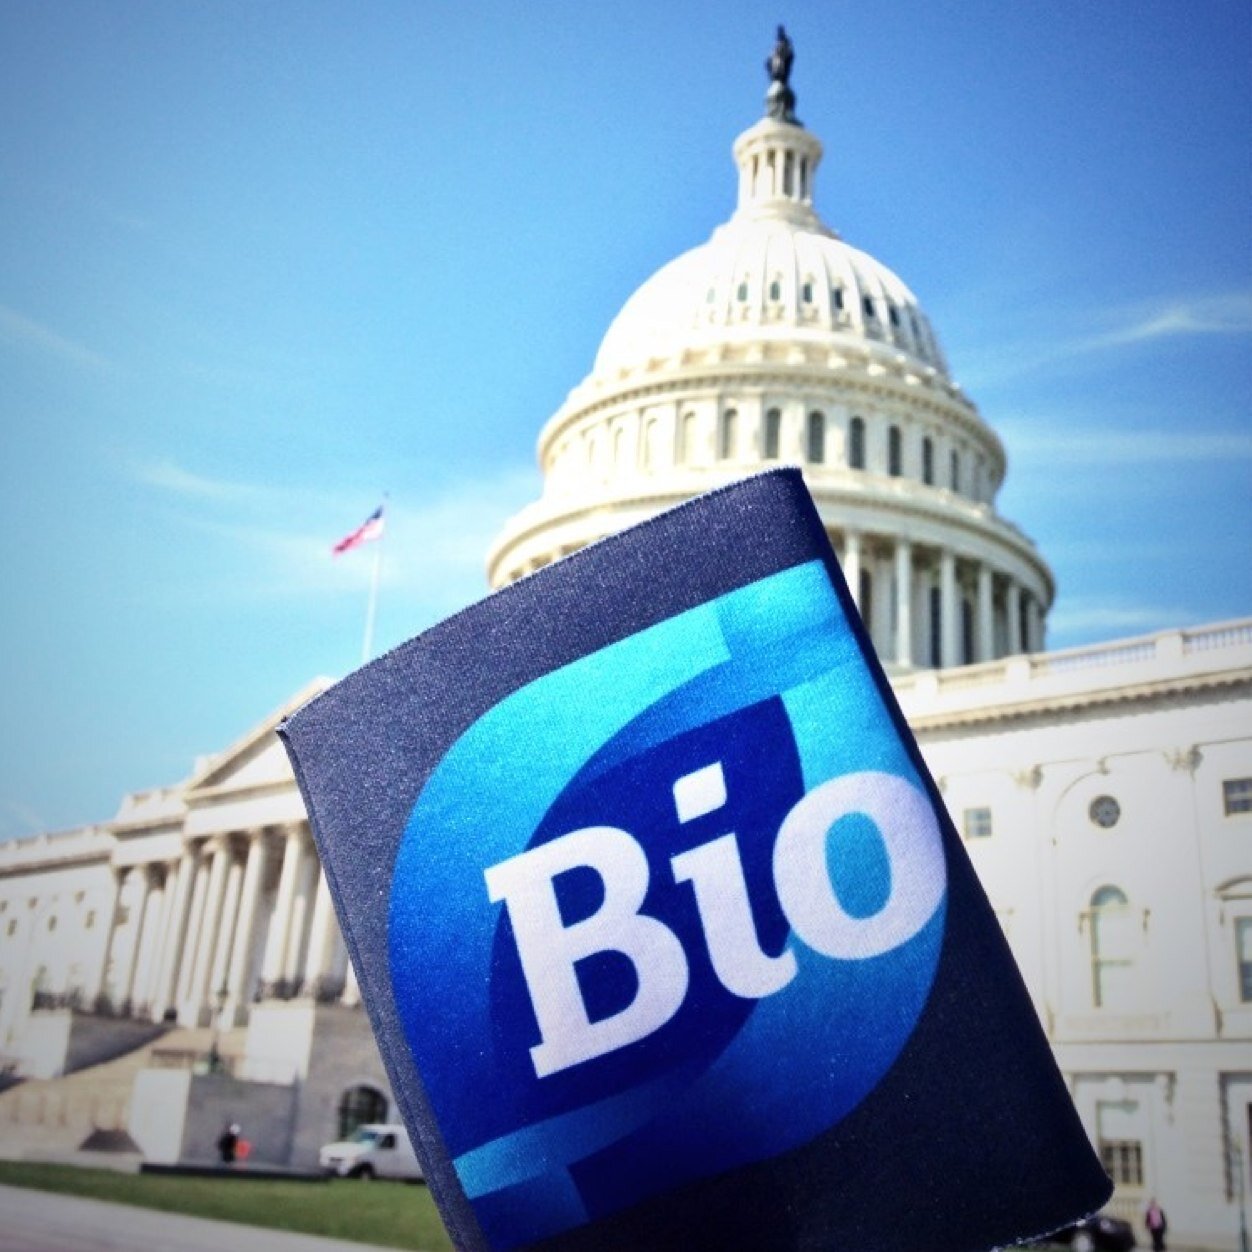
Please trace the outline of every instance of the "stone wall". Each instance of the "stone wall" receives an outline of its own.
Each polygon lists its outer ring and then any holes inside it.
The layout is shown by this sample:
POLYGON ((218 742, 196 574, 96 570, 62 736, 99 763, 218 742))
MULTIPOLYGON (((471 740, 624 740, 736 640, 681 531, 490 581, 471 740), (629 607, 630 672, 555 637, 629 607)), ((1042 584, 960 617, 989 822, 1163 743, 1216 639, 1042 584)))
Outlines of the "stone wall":
POLYGON ((355 1086, 366 1085, 378 1089, 388 1102, 387 1120, 401 1121, 367 1016, 362 1008, 330 1004, 316 1006, 306 1079, 300 1089, 289 1163, 297 1167, 316 1167, 319 1147, 338 1138, 338 1107, 345 1091, 355 1086))

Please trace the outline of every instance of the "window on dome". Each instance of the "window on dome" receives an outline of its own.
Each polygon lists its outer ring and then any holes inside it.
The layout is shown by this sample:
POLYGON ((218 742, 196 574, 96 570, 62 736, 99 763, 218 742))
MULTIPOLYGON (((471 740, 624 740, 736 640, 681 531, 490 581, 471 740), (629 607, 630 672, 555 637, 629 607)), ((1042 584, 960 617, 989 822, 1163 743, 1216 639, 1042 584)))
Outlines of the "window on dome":
POLYGON ((769 288, 769 299, 774 302, 781 300, 781 285, 779 279, 776 278, 771 281, 769 288))
POLYGON ((806 280, 802 287, 802 298, 804 303, 809 304, 813 303, 813 286, 811 280, 806 280))
POLYGON ((844 293, 842 288, 836 287, 831 291, 833 306, 836 311, 843 311, 845 306, 844 301, 844 293))
POLYGON ((853 417, 849 423, 847 460, 849 468, 858 469, 865 469, 865 423, 861 417, 853 417))
POLYGON ((967 599, 962 599, 961 606, 961 636, 962 664, 972 664, 975 658, 975 616, 974 607, 971 601, 967 599))
POLYGON ((707 290, 706 297, 706 303, 712 304, 715 300, 715 288, 711 287, 707 290))
POLYGON ((748 282, 745 280, 738 285, 736 296, 739 302, 746 302, 748 297, 748 282))
POLYGON ((876 312, 872 297, 866 294, 862 301, 864 313, 869 318, 875 318, 876 312))
POLYGON ((873 599, 874 581, 870 569, 862 568, 859 575, 859 610, 862 620, 872 638, 873 620, 873 599))
POLYGON ((800 194, 802 198, 808 199, 808 166, 807 157, 802 157, 800 165, 800 194))
POLYGON ((902 472, 902 436, 899 426, 893 425, 889 428, 888 449, 888 468, 890 476, 900 476, 902 472))
POLYGON ((793 195, 794 166, 794 158, 792 153, 788 152, 784 158, 783 189, 784 195, 789 196, 793 195))
POLYGON ((888 308, 890 322, 893 327, 899 327, 900 321, 898 309, 893 305, 889 305, 888 308))
POLYGON ((810 463, 819 464, 825 462, 826 426, 825 415, 819 411, 813 411, 808 415, 806 433, 806 451, 807 459, 810 463))
POLYGON ((776 408, 772 408, 765 414, 764 441, 764 457, 771 460, 778 459, 780 455, 781 416, 780 411, 776 408))
POLYGON ((961 488, 960 459, 958 451, 954 449, 951 453, 950 460, 950 487, 953 492, 959 492, 961 488))
POLYGON ((659 448, 659 424, 656 418, 650 418, 645 426, 642 452, 643 466, 645 470, 655 469, 659 460, 658 454, 659 448))
POLYGON ((696 437, 696 419, 695 414, 689 412, 684 415, 681 422, 678 455, 679 463, 688 464, 693 463, 695 455, 696 437))
POLYGON ((928 485, 933 485, 934 479, 934 448, 933 441, 930 436, 925 436, 922 443, 922 472, 923 482, 928 485))
POLYGON ((725 460, 730 460, 735 456, 737 447, 737 433, 738 419, 737 410, 730 408, 723 413, 720 431, 719 448, 719 458, 725 460))

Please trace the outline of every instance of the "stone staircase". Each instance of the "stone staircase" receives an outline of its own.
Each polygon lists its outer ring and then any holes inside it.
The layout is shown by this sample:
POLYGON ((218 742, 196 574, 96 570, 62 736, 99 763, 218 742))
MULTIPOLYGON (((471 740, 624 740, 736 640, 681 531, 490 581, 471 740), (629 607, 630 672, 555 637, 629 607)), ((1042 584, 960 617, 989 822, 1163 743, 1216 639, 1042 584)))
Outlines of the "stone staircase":
MULTIPOLYGON (((175 1029, 116 1059, 54 1079, 27 1080, 0 1092, 0 1159, 64 1158, 74 1154, 93 1131, 124 1131, 128 1125, 131 1095, 136 1073, 154 1063, 180 1066, 208 1053, 213 1033, 207 1028, 175 1029)), ((228 1062, 242 1053, 245 1031, 241 1028, 223 1033, 218 1042, 219 1051, 228 1062)))

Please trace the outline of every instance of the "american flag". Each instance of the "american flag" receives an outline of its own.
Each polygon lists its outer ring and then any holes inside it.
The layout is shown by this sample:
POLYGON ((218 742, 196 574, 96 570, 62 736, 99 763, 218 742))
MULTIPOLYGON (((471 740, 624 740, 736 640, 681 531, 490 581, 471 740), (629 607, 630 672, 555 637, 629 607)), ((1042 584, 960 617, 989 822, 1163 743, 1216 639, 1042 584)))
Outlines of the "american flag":
POLYGON ((361 545, 382 538, 385 524, 383 507, 381 504, 360 526, 333 545, 332 554, 336 556, 361 545))

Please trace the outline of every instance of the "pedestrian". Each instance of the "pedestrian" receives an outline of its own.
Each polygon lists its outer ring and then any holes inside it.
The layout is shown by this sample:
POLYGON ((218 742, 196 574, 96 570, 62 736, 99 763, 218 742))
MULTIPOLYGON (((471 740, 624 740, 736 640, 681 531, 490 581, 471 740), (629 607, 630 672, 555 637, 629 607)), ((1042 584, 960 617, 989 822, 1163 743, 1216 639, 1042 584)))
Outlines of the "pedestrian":
POLYGON ((239 1139, 241 1127, 237 1124, 232 1123, 227 1125, 217 1140, 217 1145, 220 1161, 223 1165, 230 1165, 235 1162, 240 1138, 239 1139))
POLYGON ((1165 1252, 1166 1247, 1165 1238, 1167 1227, 1167 1219, 1164 1211, 1158 1203, 1155 1197, 1151 1197, 1145 1213, 1145 1224, 1152 1242, 1153 1252, 1165 1252))

